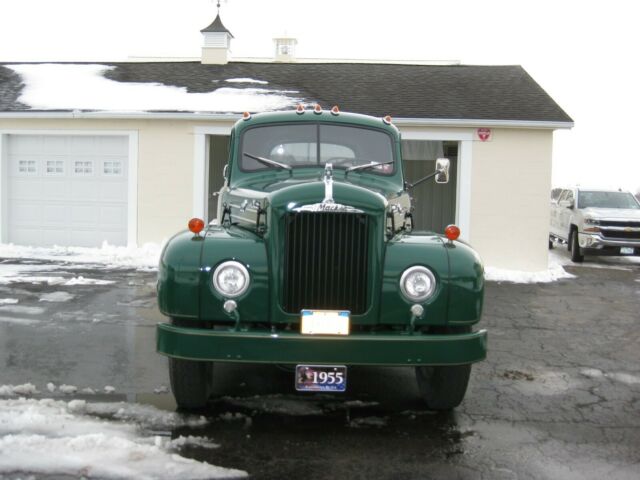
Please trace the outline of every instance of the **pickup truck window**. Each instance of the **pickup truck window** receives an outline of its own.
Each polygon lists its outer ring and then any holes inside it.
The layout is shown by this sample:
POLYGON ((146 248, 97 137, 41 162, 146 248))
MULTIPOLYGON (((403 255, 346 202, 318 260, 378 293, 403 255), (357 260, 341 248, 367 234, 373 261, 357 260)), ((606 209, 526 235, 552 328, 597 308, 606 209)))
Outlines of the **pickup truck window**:
POLYGON ((242 155, 240 159, 241 170, 254 171, 263 170, 270 167, 250 157, 255 156, 266 158, 294 168, 305 167, 323 167, 327 163, 331 163, 335 169, 345 169, 374 162, 381 165, 362 170, 386 175, 393 174, 393 162, 394 158, 391 137, 385 132, 372 129, 338 125, 309 124, 305 125, 272 125, 255 127, 245 131, 242 139, 241 150, 252 155, 242 155))
POLYGON ((579 195, 578 208, 591 208, 589 207, 602 208, 629 209, 640 209, 640 206, 635 198, 630 193, 626 192, 589 191, 580 191, 579 195))

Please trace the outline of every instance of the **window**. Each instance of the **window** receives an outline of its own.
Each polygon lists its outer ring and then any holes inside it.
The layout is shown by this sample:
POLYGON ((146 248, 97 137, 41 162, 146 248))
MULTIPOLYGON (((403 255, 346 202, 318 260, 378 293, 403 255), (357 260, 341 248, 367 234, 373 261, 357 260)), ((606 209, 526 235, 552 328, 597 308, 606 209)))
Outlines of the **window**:
POLYGON ((35 160, 20 160, 18 163, 18 172, 22 174, 32 175, 37 173, 37 164, 35 160))
POLYGON ((104 161, 103 166, 103 175, 122 175, 122 165, 120 161, 104 161))
POLYGON ((64 161, 58 160, 46 160, 46 167, 45 171, 47 175, 59 175, 64 174, 64 161))
MULTIPOLYGON (((240 165, 243 171, 265 170, 271 168, 250 156, 258 156, 286 164, 294 168, 303 167, 321 167, 330 162, 335 169, 344 169, 354 166, 368 164, 372 162, 381 163, 393 162, 394 158, 391 136, 380 130, 342 125, 306 124, 304 125, 273 125, 254 127, 245 131, 242 139, 240 165)), ((391 174, 394 170, 393 165, 381 165, 361 172, 365 173, 391 174)))
POLYGON ((631 193, 626 192, 606 191, 580 191, 578 208, 600 208, 623 209, 640 209, 638 202, 631 193))
POLYGON ((91 175, 93 172, 93 163, 90 161, 75 161, 74 164, 74 173, 77 175, 91 175))

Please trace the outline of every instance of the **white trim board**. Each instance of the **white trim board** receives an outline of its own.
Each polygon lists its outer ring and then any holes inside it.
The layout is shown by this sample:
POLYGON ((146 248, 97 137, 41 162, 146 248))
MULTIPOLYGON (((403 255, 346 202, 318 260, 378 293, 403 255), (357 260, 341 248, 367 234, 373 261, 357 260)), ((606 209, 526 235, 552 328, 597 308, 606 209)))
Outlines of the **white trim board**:
POLYGON ((3 140, 9 135, 59 135, 72 136, 77 135, 124 136, 128 137, 128 157, 127 214, 127 246, 132 247, 137 246, 138 232, 138 137, 138 130, 67 130, 35 129, 0 129, 0 242, 4 242, 7 238, 6 223, 6 180, 6 146, 3 140))

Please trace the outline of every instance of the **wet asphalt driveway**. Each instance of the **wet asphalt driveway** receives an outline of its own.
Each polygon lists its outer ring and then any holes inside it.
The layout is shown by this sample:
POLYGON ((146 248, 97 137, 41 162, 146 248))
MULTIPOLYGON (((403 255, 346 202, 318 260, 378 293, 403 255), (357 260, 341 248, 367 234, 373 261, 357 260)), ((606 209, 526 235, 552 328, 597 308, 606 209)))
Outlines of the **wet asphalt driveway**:
MULTIPOLYGON (((188 447, 181 454, 222 466, 246 470, 255 479, 305 478, 400 479, 457 478, 516 479, 640 479, 640 265, 609 258, 566 269, 578 277, 549 284, 527 285, 488 283, 483 327, 489 330, 489 359, 474 367, 469 391, 463 405, 451 414, 424 411, 419 400, 412 369, 351 368, 346 396, 314 396, 294 394, 292 373, 269 366, 217 365, 215 372, 216 394, 206 414, 211 423, 195 432, 177 429, 171 435, 206 435, 222 446, 214 451, 188 447)), ((0 259, 0 271, 9 269, 16 275, 0 281, 0 385, 32 383, 42 392, 39 396, 63 399, 82 398, 89 401, 124 400, 173 409, 165 359, 154 353, 155 323, 162 320, 155 303, 155 272, 0 259), (76 393, 47 392, 46 384, 75 386, 76 393), (90 279, 77 285, 66 285, 69 278, 90 279), (116 390, 105 394, 105 386, 116 390)))

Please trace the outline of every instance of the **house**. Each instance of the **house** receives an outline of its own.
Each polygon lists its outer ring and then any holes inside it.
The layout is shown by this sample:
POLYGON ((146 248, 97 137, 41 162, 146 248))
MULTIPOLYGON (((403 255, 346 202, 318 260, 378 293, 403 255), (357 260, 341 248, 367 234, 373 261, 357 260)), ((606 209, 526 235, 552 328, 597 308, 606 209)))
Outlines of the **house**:
POLYGON ((284 110, 315 105, 378 116, 390 115, 403 136, 404 167, 407 180, 417 179, 433 170, 435 157, 446 156, 452 160, 453 181, 447 186, 425 183, 414 189, 416 226, 441 231, 449 223, 456 223, 490 266, 531 271, 546 269, 553 130, 571 128, 574 122, 520 66, 309 61, 295 58, 295 38, 277 38, 275 59, 258 61, 231 61, 228 54, 232 36, 218 17, 203 31, 204 43, 200 61, 143 61, 120 63, 0 63, 0 241, 19 244, 100 246, 104 240, 116 245, 132 245, 163 241, 196 216, 213 219, 216 209, 214 193, 221 187, 230 129, 244 111, 284 110))

